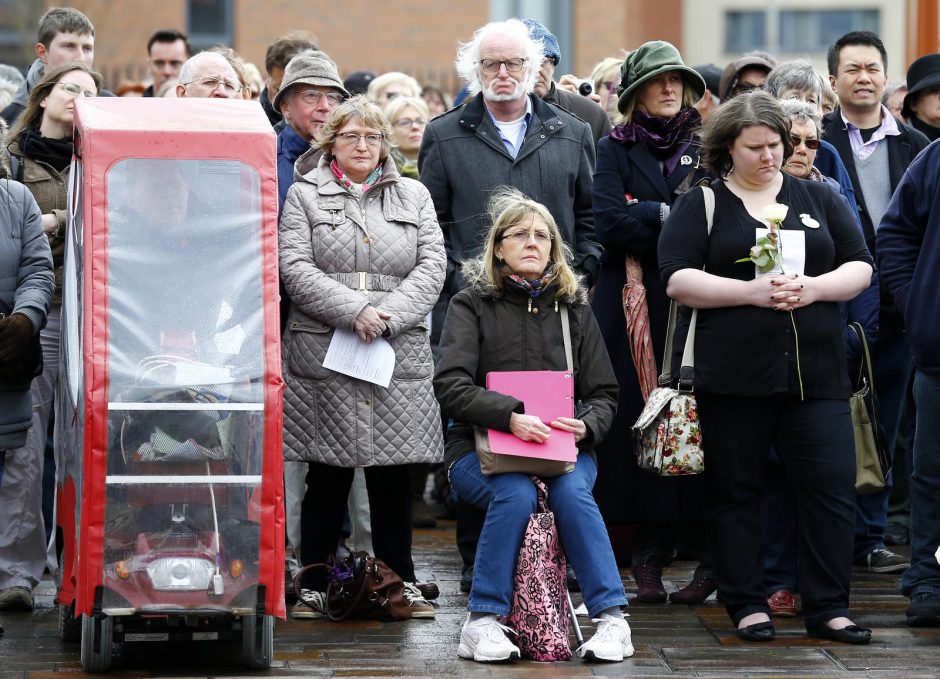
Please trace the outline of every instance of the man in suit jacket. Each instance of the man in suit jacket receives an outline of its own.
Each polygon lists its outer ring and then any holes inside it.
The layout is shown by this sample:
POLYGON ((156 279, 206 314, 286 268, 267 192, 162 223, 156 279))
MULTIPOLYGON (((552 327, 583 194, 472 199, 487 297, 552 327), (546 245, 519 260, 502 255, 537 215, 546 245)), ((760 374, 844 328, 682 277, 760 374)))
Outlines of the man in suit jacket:
MULTIPOLYGON (((896 120, 881 102, 886 83, 887 55, 882 41, 874 33, 859 31, 845 34, 830 48, 827 59, 830 81, 839 98, 840 106, 824 118, 825 137, 837 150, 851 177, 863 229, 870 249, 875 255, 875 235, 893 193, 911 162, 929 142, 924 135, 896 120)), ((884 294, 879 316, 879 335, 873 354, 874 371, 889 454, 893 450, 897 431, 913 368, 910 344, 904 332, 903 321, 884 294)), ((884 529, 887 522, 887 497, 889 488, 879 493, 859 495, 855 547, 856 564, 866 571, 878 573, 896 573, 904 571, 910 564, 907 559, 887 550, 884 543, 884 529)))

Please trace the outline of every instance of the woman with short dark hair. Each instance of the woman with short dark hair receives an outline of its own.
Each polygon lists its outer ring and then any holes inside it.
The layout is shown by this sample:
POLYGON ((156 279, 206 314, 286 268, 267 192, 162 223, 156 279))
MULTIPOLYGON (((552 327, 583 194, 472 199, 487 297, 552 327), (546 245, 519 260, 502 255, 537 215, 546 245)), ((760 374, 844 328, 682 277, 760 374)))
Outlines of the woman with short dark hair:
POLYGON ((659 244, 660 271, 669 296, 698 311, 695 344, 694 382, 703 441, 708 457, 705 473, 707 512, 719 595, 742 640, 767 642, 775 636, 765 591, 760 506, 769 451, 775 448, 797 487, 799 571, 806 628, 810 636, 857 644, 869 643, 872 634, 847 618, 855 519, 855 465, 853 432, 848 403, 852 388, 848 378, 839 302, 851 299, 870 284, 873 264, 861 233, 840 195, 825 183, 802 181, 781 172, 782 161, 793 154, 789 120, 773 97, 761 91, 740 95, 719 108, 703 130, 702 158, 721 180, 711 184, 715 199, 713 229, 708 233, 703 189, 695 189, 680 198, 664 227, 659 244))

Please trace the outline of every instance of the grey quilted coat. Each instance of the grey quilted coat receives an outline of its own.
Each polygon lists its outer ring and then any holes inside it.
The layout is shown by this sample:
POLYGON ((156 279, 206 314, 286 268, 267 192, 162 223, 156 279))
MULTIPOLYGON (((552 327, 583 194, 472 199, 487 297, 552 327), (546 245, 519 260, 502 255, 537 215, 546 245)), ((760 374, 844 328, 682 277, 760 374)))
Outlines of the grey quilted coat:
MULTIPOLYGON (((442 461, 443 452, 440 413, 431 382, 433 370, 426 320, 442 288, 446 265, 442 234, 428 190, 417 181, 400 177, 391 158, 386 160, 380 180, 359 199, 336 181, 324 156, 315 167, 300 175, 287 194, 279 230, 280 275, 292 301, 282 345, 286 386, 284 414, 284 456, 286 460, 313 461, 336 466, 353 467, 442 461), (355 319, 367 304, 390 313, 388 340, 394 349, 397 363, 388 389, 328 370, 321 365, 336 327, 352 331, 355 319)), ((302 171, 313 150, 298 159, 296 167, 302 171)))

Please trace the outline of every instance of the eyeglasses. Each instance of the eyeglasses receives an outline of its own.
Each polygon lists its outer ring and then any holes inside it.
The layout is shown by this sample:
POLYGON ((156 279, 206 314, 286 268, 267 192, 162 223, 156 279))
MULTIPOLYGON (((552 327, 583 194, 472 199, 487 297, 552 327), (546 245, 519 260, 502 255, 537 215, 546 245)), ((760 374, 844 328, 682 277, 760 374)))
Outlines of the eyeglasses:
POLYGON ((428 121, 424 118, 418 118, 414 119, 410 118, 400 118, 394 123, 394 127, 402 129, 408 129, 416 124, 420 127, 425 127, 428 121))
POLYGON ((484 59, 479 62, 484 72, 488 74, 497 74, 500 70, 501 66, 505 66, 508 73, 520 73, 527 59, 525 58, 514 58, 506 60, 484 59))
POLYGON ((499 240, 511 240, 521 245, 528 243, 529 239, 534 237, 538 245, 546 244, 552 240, 552 235, 549 231, 541 230, 530 231, 521 229, 502 234, 499 240))
POLYGON ((380 145, 383 139, 383 134, 368 134, 362 135, 350 132, 336 134, 336 140, 350 146, 358 144, 360 140, 364 140, 368 146, 376 146, 380 145))
POLYGON ((233 96, 237 94, 242 90, 242 86, 231 81, 215 76, 210 76, 202 78, 196 79, 182 84, 186 87, 192 84, 196 84, 213 92, 221 85, 223 89, 229 96, 233 96))
POLYGON ((330 107, 337 107, 343 100, 341 93, 332 92, 326 93, 313 89, 307 89, 299 92, 299 96, 306 104, 314 106, 318 105, 324 97, 330 107))
POLYGON ((72 83, 63 83, 61 82, 56 84, 61 86, 69 95, 76 96, 83 95, 87 98, 97 97, 97 92, 93 90, 83 90, 79 85, 72 83))
POLYGON ((796 149, 801 143, 805 143, 806 148, 810 150, 819 150, 821 143, 820 139, 806 138, 791 134, 790 137, 791 142, 796 149))
POLYGON ((732 89, 732 94, 737 95, 747 93, 761 88, 761 86, 745 82, 741 82, 735 84, 732 89))

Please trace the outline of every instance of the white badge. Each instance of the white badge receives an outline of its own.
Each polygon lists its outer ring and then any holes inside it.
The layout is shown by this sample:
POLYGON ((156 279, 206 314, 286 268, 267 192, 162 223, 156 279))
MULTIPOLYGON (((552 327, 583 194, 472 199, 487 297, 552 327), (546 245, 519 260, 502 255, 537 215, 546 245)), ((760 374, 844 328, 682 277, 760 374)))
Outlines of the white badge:
POLYGON ((812 218, 809 214, 805 213, 801 213, 799 216, 801 221, 805 226, 809 228, 816 229, 820 227, 820 223, 816 220, 812 218))
POLYGON ((686 165, 690 165, 694 162, 693 161, 691 157, 687 155, 682 155, 680 158, 680 164, 684 166, 686 165))

